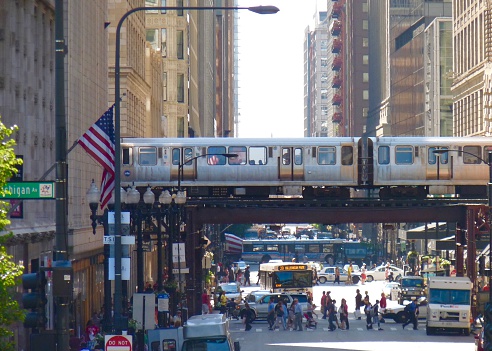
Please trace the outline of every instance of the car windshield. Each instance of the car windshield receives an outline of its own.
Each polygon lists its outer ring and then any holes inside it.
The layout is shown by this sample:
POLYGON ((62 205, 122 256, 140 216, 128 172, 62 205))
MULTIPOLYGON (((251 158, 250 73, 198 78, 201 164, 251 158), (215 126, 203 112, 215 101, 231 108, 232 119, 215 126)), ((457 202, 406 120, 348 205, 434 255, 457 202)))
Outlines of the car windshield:
POLYGON ((402 279, 401 283, 402 287, 423 287, 423 279, 402 279))
POLYGON ((206 339, 201 338, 197 340, 187 340, 184 342, 182 350, 185 351, 230 351, 229 344, 226 338, 206 339))
POLYGON ((235 285, 225 285, 221 286, 222 290, 226 292, 226 294, 229 293, 237 293, 238 291, 237 285, 233 284, 235 285))

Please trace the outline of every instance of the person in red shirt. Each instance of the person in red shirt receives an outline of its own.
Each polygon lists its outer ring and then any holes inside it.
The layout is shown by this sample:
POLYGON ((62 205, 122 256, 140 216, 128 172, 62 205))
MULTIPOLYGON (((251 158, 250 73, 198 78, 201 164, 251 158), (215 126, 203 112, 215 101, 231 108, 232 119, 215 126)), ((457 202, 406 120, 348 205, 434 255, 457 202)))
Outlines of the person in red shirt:
POLYGON ((202 294, 202 314, 206 314, 210 313, 211 307, 210 302, 210 298, 206 289, 205 288, 202 294))
POLYGON ((385 310, 387 306, 386 297, 384 292, 382 292, 381 295, 380 303, 381 313, 384 313, 384 309, 385 310))
POLYGON ((89 320, 87 323, 85 333, 86 331, 86 341, 88 342, 88 346, 90 344, 94 344, 95 342, 96 337, 99 332, 99 328, 94 324, 92 320, 89 320))

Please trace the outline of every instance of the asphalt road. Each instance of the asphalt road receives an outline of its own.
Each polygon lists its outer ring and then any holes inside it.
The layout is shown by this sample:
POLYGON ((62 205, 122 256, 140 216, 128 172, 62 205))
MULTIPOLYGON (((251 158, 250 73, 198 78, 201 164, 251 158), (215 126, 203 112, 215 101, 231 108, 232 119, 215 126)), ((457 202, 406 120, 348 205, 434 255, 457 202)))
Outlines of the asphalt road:
MULTIPOLYGON (((297 351, 301 348, 313 350, 331 350, 378 351, 395 350, 402 351, 406 350, 419 351, 433 350, 458 351, 474 351, 474 335, 466 336, 452 334, 427 336, 425 329, 425 321, 420 321, 418 330, 413 330, 411 324, 403 330, 402 325, 391 321, 381 324, 383 331, 374 330, 366 330, 365 320, 355 320, 354 315, 350 313, 350 331, 337 330, 333 332, 328 331, 328 322, 321 319, 321 315, 318 311, 319 318, 316 330, 306 328, 303 332, 284 330, 269 331, 266 321, 254 321, 252 330, 245 332, 241 321, 231 320, 230 329, 234 340, 240 342, 242 351, 279 351, 297 351)), ((336 300, 338 306, 342 297, 346 298, 350 311, 354 311, 356 289, 360 289, 362 294, 368 291, 372 304, 381 294, 385 282, 373 282, 364 284, 349 285, 328 283, 314 287, 314 303, 319 306, 322 291, 331 291, 331 296, 336 300)), ((255 285, 250 287, 243 287, 244 293, 260 288, 255 285)), ((251 271, 252 282, 256 283, 256 271, 251 271)), ((388 301, 388 304, 396 304, 396 301, 388 301)))

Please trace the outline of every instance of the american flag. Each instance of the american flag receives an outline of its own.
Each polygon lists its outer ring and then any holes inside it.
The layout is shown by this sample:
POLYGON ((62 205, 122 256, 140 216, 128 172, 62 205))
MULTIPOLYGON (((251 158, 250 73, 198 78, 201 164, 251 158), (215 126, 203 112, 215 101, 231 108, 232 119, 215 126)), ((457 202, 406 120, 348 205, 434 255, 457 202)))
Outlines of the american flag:
POLYGON ((113 118, 113 114, 114 104, 100 117, 78 141, 78 142, 104 169, 102 177, 100 203, 103 209, 111 198, 115 185, 115 142, 113 118))

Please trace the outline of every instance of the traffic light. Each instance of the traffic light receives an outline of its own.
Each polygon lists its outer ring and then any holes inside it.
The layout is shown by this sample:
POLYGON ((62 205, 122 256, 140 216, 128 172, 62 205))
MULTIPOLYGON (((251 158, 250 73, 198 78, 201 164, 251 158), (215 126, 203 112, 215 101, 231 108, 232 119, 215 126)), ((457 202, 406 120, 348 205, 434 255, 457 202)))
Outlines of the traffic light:
POLYGON ((485 274, 485 255, 484 257, 483 255, 479 257, 479 274, 482 276, 486 275, 485 274))
POLYGON ((47 303, 45 288, 46 284, 45 272, 38 272, 36 273, 22 274, 22 282, 24 290, 31 290, 31 292, 23 294, 22 299, 23 308, 28 309, 32 310, 25 315, 24 326, 27 328, 44 328, 47 320, 45 307, 47 303))

